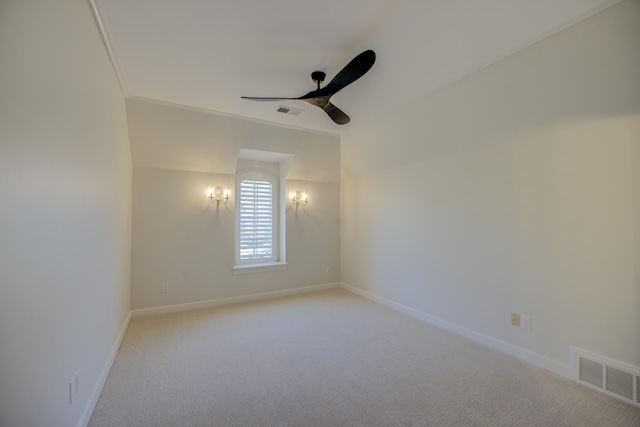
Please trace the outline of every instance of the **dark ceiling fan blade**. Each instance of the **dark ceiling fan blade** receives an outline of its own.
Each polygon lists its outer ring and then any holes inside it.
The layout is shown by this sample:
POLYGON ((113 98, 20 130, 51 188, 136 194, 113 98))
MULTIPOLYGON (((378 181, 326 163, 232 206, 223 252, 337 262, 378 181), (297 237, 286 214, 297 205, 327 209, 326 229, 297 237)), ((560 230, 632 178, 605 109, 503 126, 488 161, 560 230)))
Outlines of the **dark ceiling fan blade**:
POLYGON ((322 96, 322 94, 320 94, 321 90, 314 90, 300 97, 255 97, 241 96, 241 99, 244 99, 256 101, 268 101, 289 100, 306 100, 322 96))
POLYGON ((268 101, 289 100, 297 100, 302 98, 295 98, 275 97, 251 97, 241 96, 242 99, 244 99, 256 101, 268 101))
POLYGON ((324 110, 335 123, 342 125, 349 123, 350 117, 334 105, 329 101, 323 108, 324 110))
POLYGON ((368 72, 375 62, 376 56, 374 50, 366 50, 358 55, 341 70, 324 88, 319 90, 323 96, 332 95, 358 79, 368 72))
POLYGON ((330 96, 325 96, 307 97, 309 94, 301 99, 310 104, 320 108, 324 110, 335 123, 343 125, 350 121, 350 117, 334 105, 329 100, 330 96))

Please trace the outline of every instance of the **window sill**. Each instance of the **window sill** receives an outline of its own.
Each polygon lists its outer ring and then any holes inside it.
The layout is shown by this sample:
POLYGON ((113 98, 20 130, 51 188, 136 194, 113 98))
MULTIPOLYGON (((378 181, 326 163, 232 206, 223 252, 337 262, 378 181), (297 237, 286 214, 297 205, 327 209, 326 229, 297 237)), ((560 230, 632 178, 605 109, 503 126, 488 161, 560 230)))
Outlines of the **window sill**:
POLYGON ((271 271, 284 270, 288 267, 286 263, 265 263, 263 264, 257 264, 235 265, 233 268, 233 274, 245 274, 267 272, 271 271))

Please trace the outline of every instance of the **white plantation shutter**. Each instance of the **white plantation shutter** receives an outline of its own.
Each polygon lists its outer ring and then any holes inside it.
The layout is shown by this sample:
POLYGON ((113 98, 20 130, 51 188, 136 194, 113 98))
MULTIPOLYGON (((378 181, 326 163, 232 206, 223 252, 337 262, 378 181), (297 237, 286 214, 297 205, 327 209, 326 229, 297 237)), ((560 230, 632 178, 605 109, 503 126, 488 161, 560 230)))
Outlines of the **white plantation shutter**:
POLYGON ((274 188, 270 181, 245 179, 241 181, 240 188, 239 256, 240 262, 270 262, 275 261, 274 242, 274 188))

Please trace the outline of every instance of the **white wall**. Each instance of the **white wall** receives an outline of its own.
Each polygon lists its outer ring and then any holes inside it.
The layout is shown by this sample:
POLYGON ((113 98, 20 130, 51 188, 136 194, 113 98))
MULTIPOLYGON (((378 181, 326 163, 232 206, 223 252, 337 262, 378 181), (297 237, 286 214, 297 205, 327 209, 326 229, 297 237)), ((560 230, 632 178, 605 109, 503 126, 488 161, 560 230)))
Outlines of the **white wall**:
POLYGON ((287 178, 326 182, 340 182, 340 158, 339 139, 337 135, 307 131, 256 121, 163 103, 137 99, 127 99, 127 114, 129 126, 134 167, 147 167, 228 174, 235 174, 240 148, 280 152, 294 155, 294 159, 287 178))
POLYGON ((472 331, 477 336, 530 351, 567 373, 571 344, 640 367, 640 116, 640 2, 627 0, 455 83, 349 133, 342 140, 341 281, 472 331), (532 332, 510 326, 510 312, 533 316, 532 332))
POLYGON ((277 291, 286 291, 308 286, 334 283, 339 281, 339 142, 338 137, 263 124, 246 120, 138 100, 127 102, 133 152, 144 153, 139 162, 153 167, 140 167, 134 161, 132 232, 132 305, 134 309, 141 309, 227 298, 277 291), (218 185, 234 190, 234 174, 240 148, 248 148, 294 155, 287 181, 287 193, 298 190, 309 193, 310 202, 306 207, 292 208, 288 203, 286 215, 287 239, 287 270, 247 274, 233 274, 234 254, 234 195, 227 205, 213 206, 206 195, 206 188, 218 185), (169 293, 162 293, 162 283, 169 283, 169 293))
POLYGON ((130 211, 131 165, 124 100, 86 0, 48 1, 16 1, 0 1, 0 230, 0 426, 70 426, 85 422, 90 414, 92 398, 130 309, 130 211), (79 368, 81 372, 81 386, 73 404, 69 404, 68 383, 79 368))

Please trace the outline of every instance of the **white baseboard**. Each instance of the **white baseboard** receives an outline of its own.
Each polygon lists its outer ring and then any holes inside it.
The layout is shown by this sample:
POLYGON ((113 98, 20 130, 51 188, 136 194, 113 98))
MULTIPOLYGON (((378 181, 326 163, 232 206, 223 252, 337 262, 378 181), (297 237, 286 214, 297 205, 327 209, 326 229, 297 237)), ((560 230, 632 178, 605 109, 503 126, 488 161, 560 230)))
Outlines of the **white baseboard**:
POLYGON ((218 306, 246 302, 277 297, 324 290, 341 287, 339 282, 326 284, 309 286, 284 290, 267 292, 247 295, 187 303, 164 306, 133 310, 133 317, 140 317, 161 314, 171 313, 218 306))
POLYGON ((340 283, 340 287, 348 291, 366 298, 416 318, 467 338, 542 368, 558 374, 569 379, 573 379, 572 368, 569 364, 564 364, 558 361, 498 339, 491 337, 418 310, 352 286, 345 283, 340 283))
POLYGON ((132 317, 132 312, 130 311, 121 329, 116 341, 113 346, 108 358, 88 401, 80 419, 77 424, 77 427, 86 427, 88 424, 95 408, 109 373, 125 335, 132 317))

